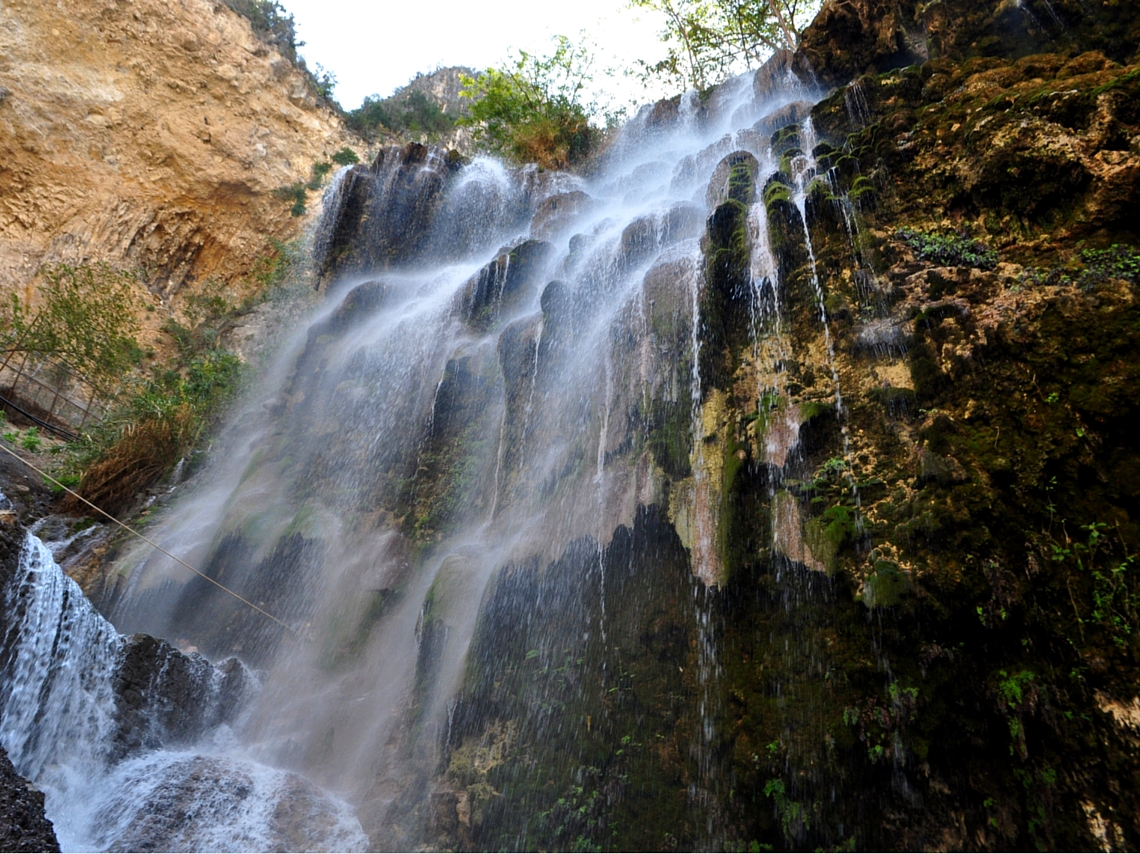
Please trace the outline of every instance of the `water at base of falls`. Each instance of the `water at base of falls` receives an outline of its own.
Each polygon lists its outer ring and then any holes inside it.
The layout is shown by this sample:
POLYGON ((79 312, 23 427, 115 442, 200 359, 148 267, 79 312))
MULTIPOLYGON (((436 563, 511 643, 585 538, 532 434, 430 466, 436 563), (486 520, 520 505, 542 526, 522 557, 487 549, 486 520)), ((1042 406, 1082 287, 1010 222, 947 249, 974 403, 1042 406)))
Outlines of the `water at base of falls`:
MULTIPOLYGON (((7 660, 0 697, 0 740, 18 771, 45 792, 47 816, 53 822, 62 851, 202 851, 352 851, 367 848, 367 840, 348 805, 299 776, 248 760, 228 725, 213 726, 193 740, 157 749, 139 749, 122 756, 124 744, 139 734, 124 731, 123 667, 128 641, 95 611, 74 582, 61 571, 45 544, 29 532, 24 540, 15 575, 9 580, 3 605, 10 629, 2 647, 7 660)), ((199 690, 177 699, 200 706, 218 703, 222 674, 197 658, 190 667, 207 675, 199 690)), ((161 741, 166 729, 146 714, 146 689, 143 685, 143 716, 133 721, 144 743, 161 741)), ((161 685, 164 673, 154 673, 149 687, 161 685)), ((203 712, 200 708, 183 710, 186 715, 203 712)))

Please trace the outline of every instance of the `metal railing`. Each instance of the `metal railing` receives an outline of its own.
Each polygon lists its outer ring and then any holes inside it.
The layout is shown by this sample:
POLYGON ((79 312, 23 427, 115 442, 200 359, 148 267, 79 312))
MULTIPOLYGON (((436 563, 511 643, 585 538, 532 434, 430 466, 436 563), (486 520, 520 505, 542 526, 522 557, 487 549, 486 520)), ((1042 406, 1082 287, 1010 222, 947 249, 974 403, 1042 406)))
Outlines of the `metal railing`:
POLYGON ((87 422, 98 420, 103 414, 103 406, 92 383, 76 369, 66 362, 17 349, 11 349, 3 353, 3 360, 0 364, 0 408, 16 413, 45 429, 66 439, 77 439, 87 422))

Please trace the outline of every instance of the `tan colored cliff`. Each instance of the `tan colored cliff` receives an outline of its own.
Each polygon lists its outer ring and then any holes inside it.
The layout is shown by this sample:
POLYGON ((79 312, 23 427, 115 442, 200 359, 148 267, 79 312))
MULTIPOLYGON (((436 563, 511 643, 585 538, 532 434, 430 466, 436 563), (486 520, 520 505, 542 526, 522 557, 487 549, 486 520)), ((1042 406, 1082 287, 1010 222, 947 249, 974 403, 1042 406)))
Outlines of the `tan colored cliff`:
MULTIPOLYGON (((240 281, 273 239, 297 237, 307 220, 290 216, 290 203, 273 195, 276 188, 309 178, 313 164, 352 142, 337 115, 315 99, 301 72, 253 33, 248 21, 218 2, 199 0, 0 0, 0 293, 29 288, 44 262, 107 261, 118 267, 138 269, 155 300, 167 300, 212 278, 231 284, 240 281)), ((309 216, 320 206, 310 193, 309 216)))

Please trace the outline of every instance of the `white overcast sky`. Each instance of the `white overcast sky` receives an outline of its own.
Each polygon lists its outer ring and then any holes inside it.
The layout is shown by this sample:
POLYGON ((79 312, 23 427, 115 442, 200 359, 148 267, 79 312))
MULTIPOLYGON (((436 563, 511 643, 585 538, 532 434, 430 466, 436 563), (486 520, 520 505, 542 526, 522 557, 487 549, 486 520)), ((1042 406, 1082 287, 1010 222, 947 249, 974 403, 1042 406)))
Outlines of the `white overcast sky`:
MULTIPOLYGON (((575 40, 583 29, 598 44, 598 68, 631 66, 637 58, 656 60, 665 54, 658 37, 659 22, 650 11, 628 8, 624 0, 491 0, 484 2, 449 0, 371 2, 367 0, 279 0, 294 17, 298 38, 306 43, 300 51, 312 69, 318 64, 336 75, 336 97, 345 109, 357 108, 368 94, 388 95, 420 72, 429 72, 440 66, 464 65, 479 69, 501 64, 515 49, 547 54, 553 35, 562 34, 575 40)), ((605 79, 599 73, 594 86, 609 91, 622 100, 650 101, 667 93, 659 91, 645 92, 639 84, 605 79)))

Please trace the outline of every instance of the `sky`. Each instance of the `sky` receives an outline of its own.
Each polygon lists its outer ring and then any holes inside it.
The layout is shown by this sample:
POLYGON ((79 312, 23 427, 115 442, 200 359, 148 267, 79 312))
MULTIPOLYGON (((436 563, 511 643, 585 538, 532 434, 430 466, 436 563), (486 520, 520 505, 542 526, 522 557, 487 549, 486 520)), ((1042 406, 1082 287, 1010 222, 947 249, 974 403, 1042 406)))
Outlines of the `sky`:
MULTIPOLYGON (((631 67, 637 58, 656 60, 665 54, 658 35, 661 26, 651 11, 627 8, 625 0, 494 0, 482 3, 436 0, 429 2, 371 2, 367 0, 281 0, 281 4, 294 17, 298 39, 305 43, 300 52, 312 70, 318 64, 336 76, 335 96, 344 109, 356 109, 369 94, 386 96, 420 72, 429 72, 440 66, 464 65, 477 69, 501 65, 518 49, 539 54, 550 53, 552 36, 562 33, 575 41, 582 30, 597 44, 597 69, 631 67)), ((646 91, 639 82, 596 74, 594 84, 621 102, 643 103, 670 94, 659 90, 646 91)))

